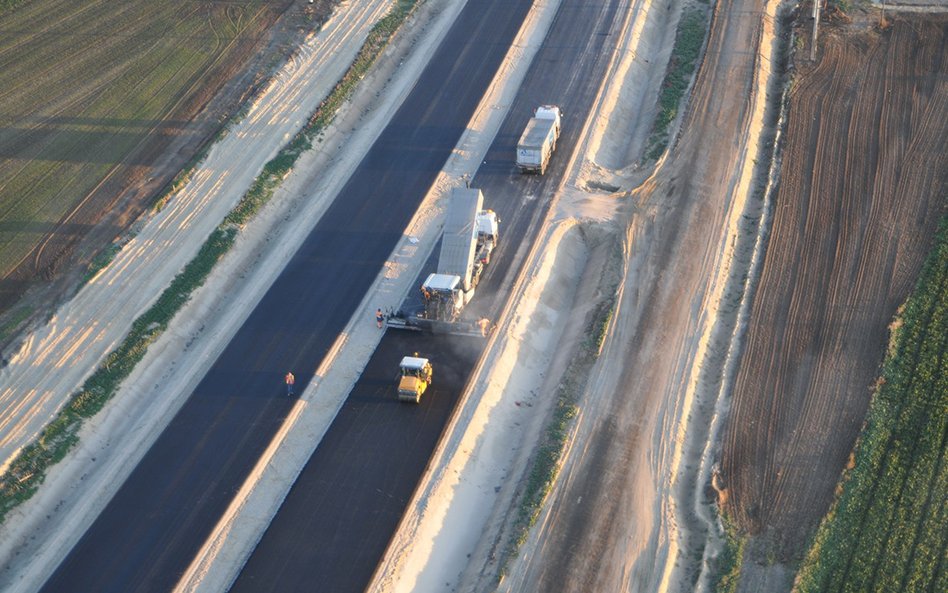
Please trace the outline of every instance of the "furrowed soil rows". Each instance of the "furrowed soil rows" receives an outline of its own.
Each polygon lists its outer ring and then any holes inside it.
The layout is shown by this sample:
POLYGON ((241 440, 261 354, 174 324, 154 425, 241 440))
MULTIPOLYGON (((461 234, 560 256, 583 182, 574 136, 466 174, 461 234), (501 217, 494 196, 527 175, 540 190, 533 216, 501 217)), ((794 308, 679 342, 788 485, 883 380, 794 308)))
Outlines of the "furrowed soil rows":
POLYGON ((827 521, 822 525, 800 574, 797 590, 803 593, 819 591, 942 591, 948 589, 948 574, 939 568, 948 539, 944 526, 948 523, 948 473, 945 469, 945 456, 948 449, 948 253, 948 217, 935 252, 931 256, 916 291, 893 327, 893 346, 879 388, 870 408, 866 429, 861 436, 854 467, 845 482, 843 493, 827 521))
POLYGON ((888 323, 913 287, 945 207, 948 168, 948 17, 899 15, 881 32, 869 24, 821 30, 821 46, 817 63, 799 67, 791 94, 785 147, 773 229, 755 302, 724 440, 721 465, 728 511, 745 531, 775 538, 782 561, 800 556, 806 540, 830 505, 835 487, 861 427, 886 346, 888 323))
POLYGON ((240 2, 116 2, 66 3, 38 0, 3 11, 0 27, 0 312, 8 308, 36 278, 49 279, 58 273, 80 241, 91 232, 99 232, 101 244, 115 237, 124 225, 147 207, 147 201, 220 125, 213 113, 192 120, 265 41, 268 30, 292 2, 288 0, 273 3, 251 0, 240 2))

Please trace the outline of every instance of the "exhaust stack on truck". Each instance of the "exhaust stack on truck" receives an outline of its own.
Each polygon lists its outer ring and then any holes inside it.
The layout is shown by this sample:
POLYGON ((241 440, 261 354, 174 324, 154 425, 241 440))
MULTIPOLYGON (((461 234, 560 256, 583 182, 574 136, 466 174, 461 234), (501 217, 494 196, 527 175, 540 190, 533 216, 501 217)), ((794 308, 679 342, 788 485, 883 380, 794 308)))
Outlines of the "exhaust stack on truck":
POLYGON ((551 156, 555 149, 561 126, 561 113, 559 107, 552 105, 542 105, 535 110, 534 117, 530 119, 518 143, 516 163, 521 172, 535 172, 544 175, 551 156))

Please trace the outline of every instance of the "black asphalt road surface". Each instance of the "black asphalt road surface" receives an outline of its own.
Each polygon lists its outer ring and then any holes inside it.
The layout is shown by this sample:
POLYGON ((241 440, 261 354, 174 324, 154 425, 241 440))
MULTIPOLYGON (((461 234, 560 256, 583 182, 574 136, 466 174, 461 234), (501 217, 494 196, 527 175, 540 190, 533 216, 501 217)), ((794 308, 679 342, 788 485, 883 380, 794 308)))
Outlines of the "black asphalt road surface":
MULTIPOLYGON (((408 332, 388 331, 336 419, 301 473, 279 511, 231 589, 231 593, 252 593, 294 591, 363 592, 398 524, 483 346, 483 339, 422 335, 408 332), (418 406, 396 403, 393 373, 401 356, 416 351, 431 358, 435 369, 433 388, 418 406)), ((604 73, 612 47, 617 9, 626 3, 619 0, 564 0, 547 40, 539 52, 510 111, 472 185, 483 189, 486 207, 496 210, 501 219, 500 244, 469 308, 494 320, 548 209, 550 190, 560 182, 604 73), (520 176, 514 165, 516 143, 534 107, 544 103, 556 103, 565 109, 563 133, 546 176, 520 176)))
MULTIPOLYGON (((101 514, 43 587, 48 593, 170 591, 225 510, 292 406, 292 398, 286 397, 281 377, 292 369, 300 386, 307 384, 389 256, 434 179, 452 151, 531 5, 527 0, 470 0, 408 97, 328 211, 172 421, 101 514)), ((403 417, 406 411, 392 404, 393 418, 403 417)))
POLYGON ((265 591, 352 592, 364 590, 424 470, 485 341, 480 337, 426 336, 412 332, 389 332, 326 434, 293 487, 274 521, 231 590, 257 593, 265 591), (434 367, 433 382, 418 405, 397 401, 395 378, 401 357, 415 353, 431 359, 434 367))

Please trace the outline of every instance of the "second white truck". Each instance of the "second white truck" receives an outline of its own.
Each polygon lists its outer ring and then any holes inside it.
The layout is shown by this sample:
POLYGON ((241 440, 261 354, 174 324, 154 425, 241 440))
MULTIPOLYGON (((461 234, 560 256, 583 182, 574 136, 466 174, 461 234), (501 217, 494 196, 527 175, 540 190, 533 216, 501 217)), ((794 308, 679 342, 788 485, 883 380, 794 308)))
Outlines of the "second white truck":
POLYGON ((560 134, 561 114, 559 107, 552 105, 542 105, 535 110, 534 117, 530 119, 518 143, 516 163, 522 173, 534 172, 535 173, 544 174, 552 154, 555 150, 557 140, 560 134))

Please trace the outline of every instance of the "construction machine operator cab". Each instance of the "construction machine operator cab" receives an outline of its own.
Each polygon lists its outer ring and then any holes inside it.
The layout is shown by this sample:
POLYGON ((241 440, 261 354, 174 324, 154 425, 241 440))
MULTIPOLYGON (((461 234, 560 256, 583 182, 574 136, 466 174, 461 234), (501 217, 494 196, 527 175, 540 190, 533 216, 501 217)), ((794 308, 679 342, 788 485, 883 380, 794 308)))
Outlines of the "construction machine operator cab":
POLYGON ((421 358, 416 356, 404 356, 401 362, 398 384, 398 397, 400 401, 420 402, 421 397, 432 380, 432 366, 427 358, 421 358))

